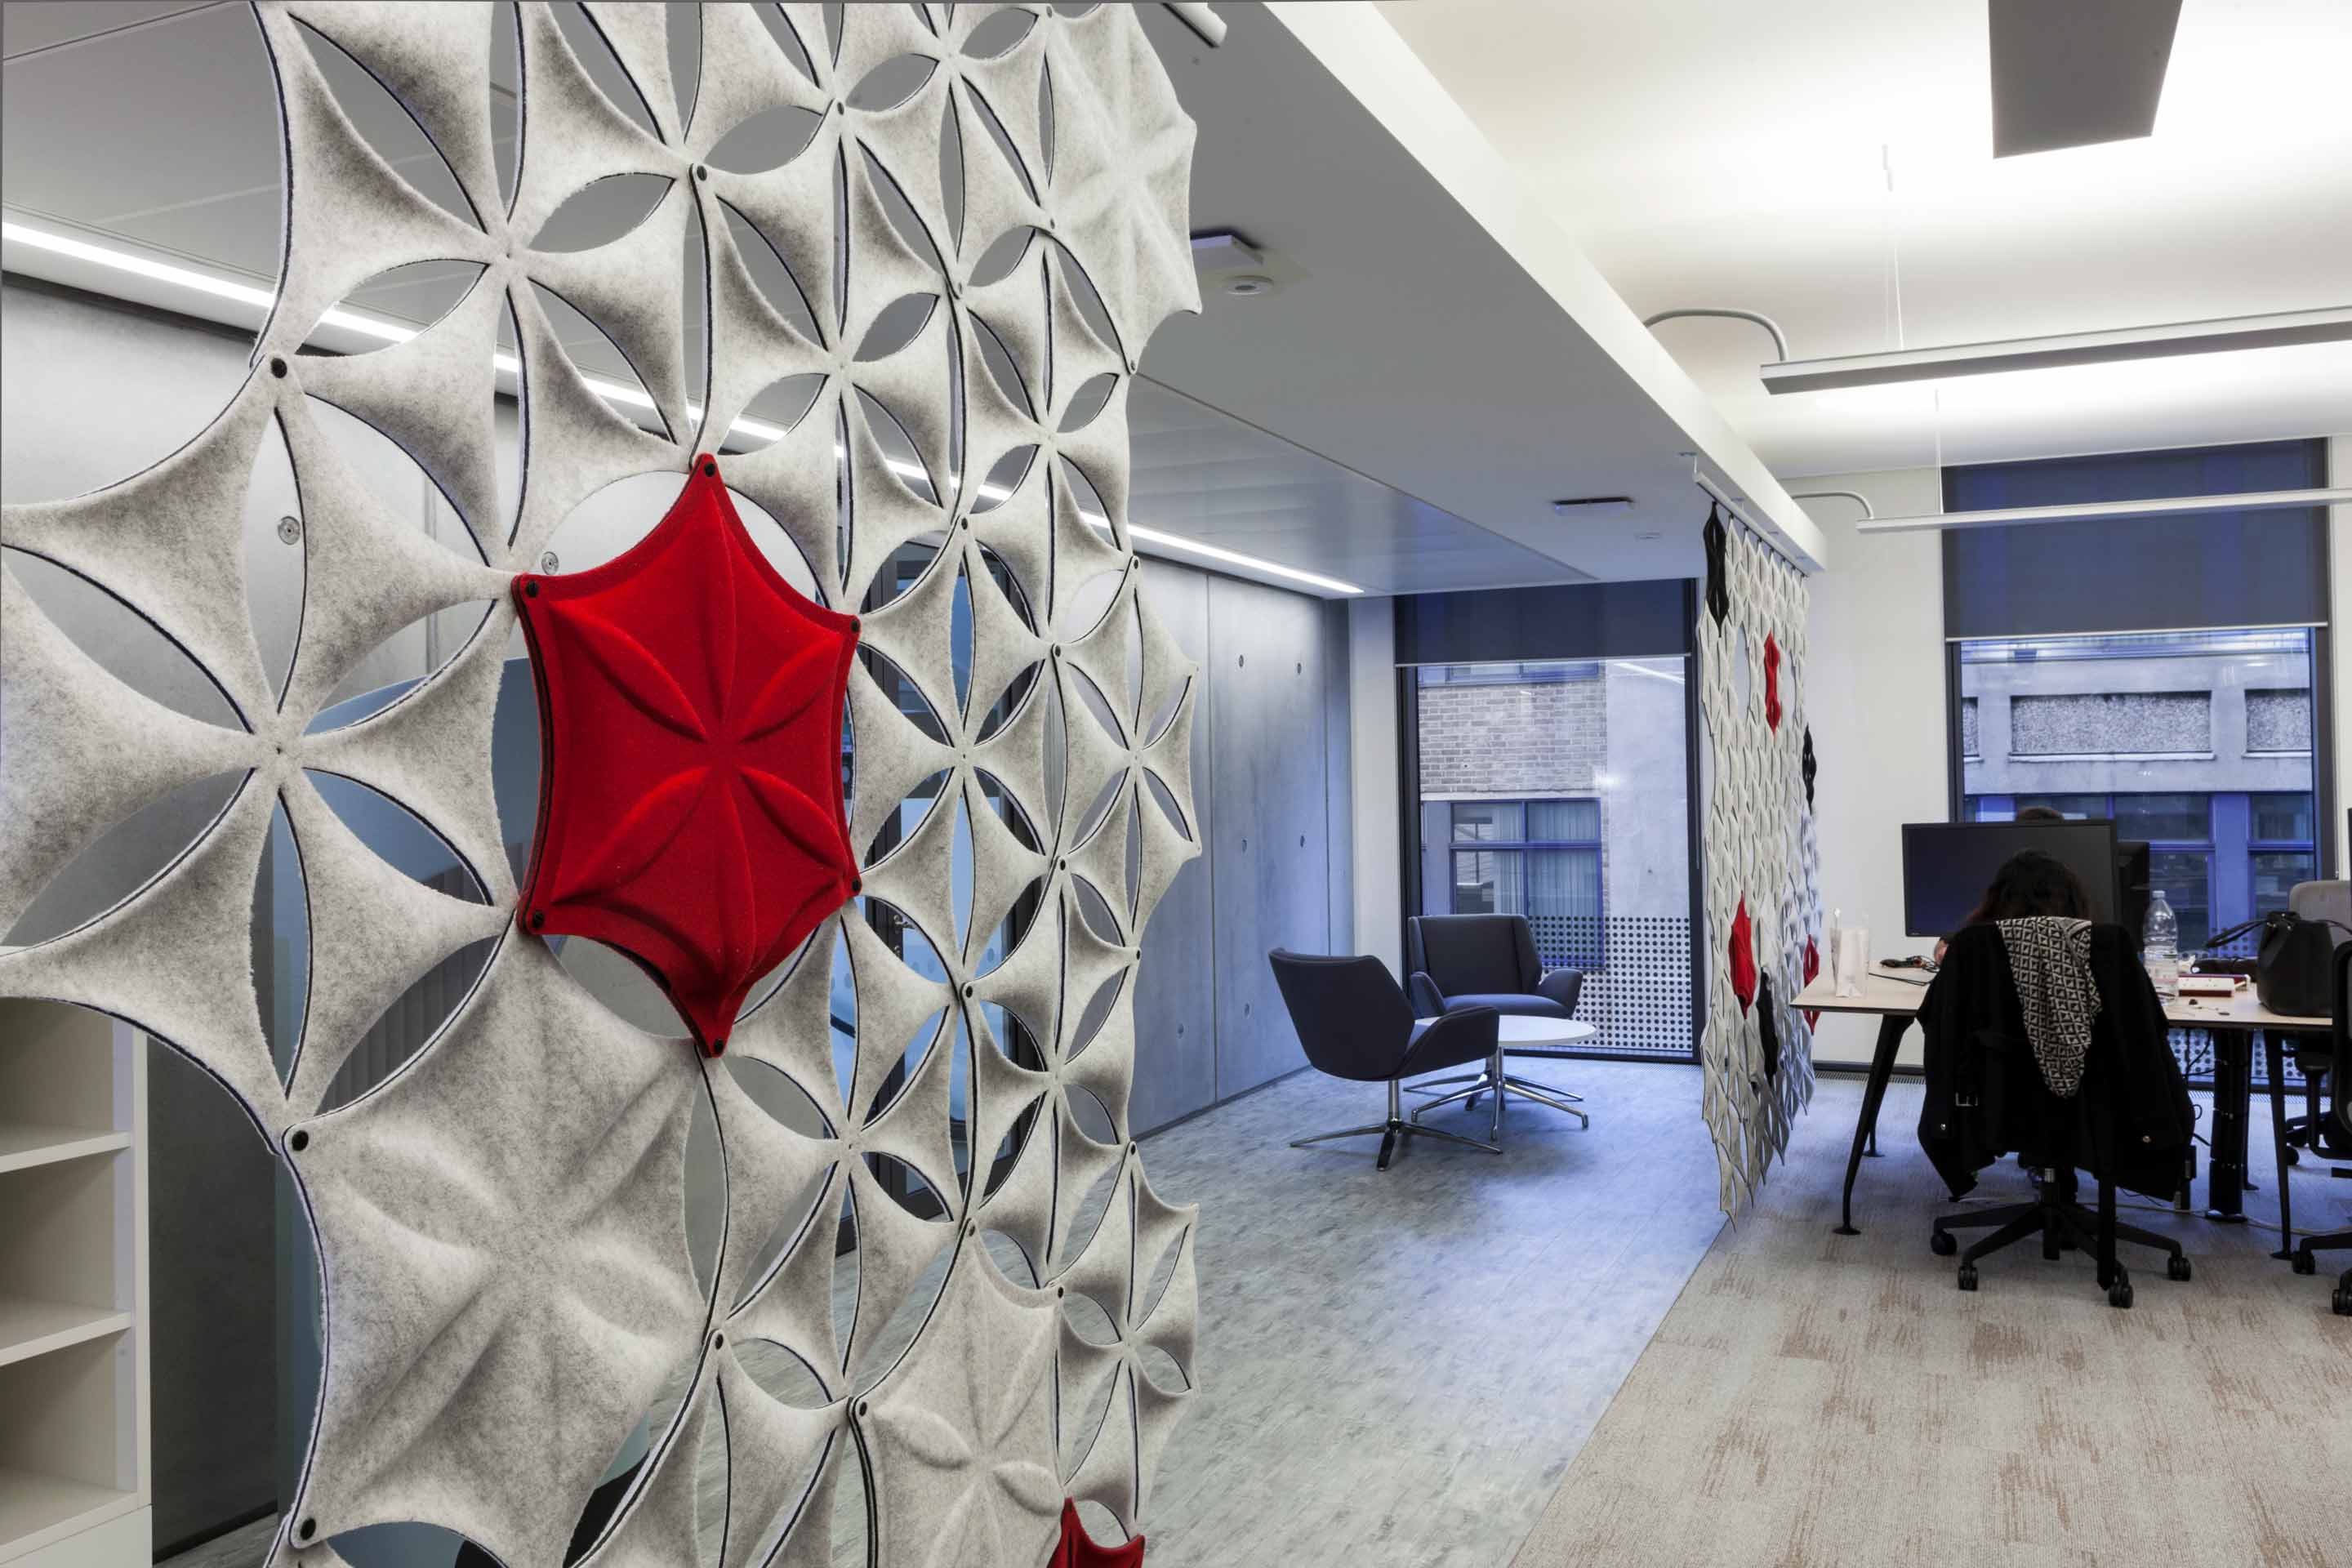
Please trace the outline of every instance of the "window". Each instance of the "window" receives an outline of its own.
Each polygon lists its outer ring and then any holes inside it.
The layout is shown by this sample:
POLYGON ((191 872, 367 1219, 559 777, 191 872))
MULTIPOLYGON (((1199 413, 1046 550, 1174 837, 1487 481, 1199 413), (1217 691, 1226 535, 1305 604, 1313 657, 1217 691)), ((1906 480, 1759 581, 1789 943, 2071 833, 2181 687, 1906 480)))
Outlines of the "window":
POLYGON ((2113 818, 2118 838, 2149 842, 2152 887, 2161 888, 2179 919, 2183 949, 2200 949, 2215 931, 2285 905, 2293 885, 2317 876, 2317 782, 2310 748, 2310 688, 2315 639, 2308 629, 2268 629, 1973 640, 1956 645, 1960 700, 1976 704, 1987 754, 1961 758, 1962 814, 1968 820, 2003 821, 2030 806, 2044 806, 2075 819, 2113 818))
POLYGON ((1549 660, 1427 666, 1420 672, 1424 685, 1508 685, 1570 681, 1595 681, 1601 679, 1601 665, 1596 661, 1549 660))
POLYGON ((2316 816, 2315 797, 2309 794, 2271 792, 2252 795, 2249 801, 2250 874, 2252 914, 2259 915, 2287 908, 2293 886, 2319 877, 2315 830, 2316 816))
POLYGON ((1542 965, 1585 973, 1578 1017, 1595 1026, 1594 1049, 1688 1058, 1692 1047, 1687 660, 1680 657, 1414 666, 1404 672, 1412 705, 1412 770, 1416 791, 1413 913, 1510 913, 1527 918, 1542 965))
POLYGON ((2309 794, 2256 794, 2250 797, 2252 815, 2252 837, 2255 841, 2306 844, 2313 839, 2315 815, 2314 797, 2309 794))
POLYGON ((2118 838, 2167 842, 2208 843, 2212 837, 2210 796, 2200 794, 2169 794, 2162 795, 2116 795, 2112 811, 2118 838))
POLYGON ((2042 795, 2016 796, 2015 806, 2019 811, 2037 807, 2058 812, 2061 816, 2070 819, 2087 820, 2104 817, 2110 814, 2109 799, 2104 795, 2042 795))
POLYGON ((1548 965, 1595 969, 1602 963, 1601 937, 1602 919, 1601 820, 1597 798, 1451 804, 1453 884, 1452 913, 1515 913, 1528 916, 1548 965), (1483 846, 1475 851, 1459 848, 1466 843, 1483 846))

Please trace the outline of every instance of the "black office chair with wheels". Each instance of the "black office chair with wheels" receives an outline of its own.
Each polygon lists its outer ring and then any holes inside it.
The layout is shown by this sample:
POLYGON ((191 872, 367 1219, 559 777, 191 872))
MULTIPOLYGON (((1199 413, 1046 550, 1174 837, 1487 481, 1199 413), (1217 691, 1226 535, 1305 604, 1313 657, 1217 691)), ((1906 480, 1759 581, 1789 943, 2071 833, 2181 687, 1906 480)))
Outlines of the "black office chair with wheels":
MULTIPOLYGON (((2334 954, 2334 1001, 2330 1038, 2336 1064, 2352 1063, 2352 942, 2338 945, 2334 954)), ((2304 1237, 2292 1255, 2292 1267, 2297 1274, 2310 1275, 2317 1273, 2316 1252, 2352 1249, 2352 1230, 2304 1237)), ((2332 1110, 2338 1136, 2352 1142, 2352 1100, 2347 1100, 2339 1082, 2332 1110)), ((2335 1314, 2352 1318, 2352 1268, 2347 1268, 2340 1276, 2330 1300, 2335 1314)))
POLYGON ((1926 1088, 1918 1130, 1922 1146, 1958 1198, 1974 1186, 1974 1173, 2012 1150, 2038 1173, 2033 1201, 1938 1215, 1933 1221, 1929 1248, 1939 1257, 1958 1254, 1958 1286, 1975 1291, 1980 1258, 2022 1241, 2039 1239, 2044 1259, 2056 1260, 2068 1248, 2093 1252, 2098 1283, 2118 1309, 2133 1305, 2133 1286, 2115 1247, 2122 1240, 2165 1251, 2168 1279, 2188 1281, 2192 1268, 2179 1241, 2116 1220, 2117 1184, 2160 1196, 2174 1185, 2193 1121, 2184 1085, 2169 1050, 2162 1011, 2126 931, 2111 924, 2092 927, 2089 968, 2100 999, 2079 1083, 2070 1097, 2053 1091, 2034 1052, 2002 932, 1990 923, 1956 932, 1919 1015, 1925 1041, 1926 1088), (2095 1215, 2078 1201, 2077 1169, 2087 1164, 2097 1175, 2098 1206, 2095 1215), (1954 1231, 1990 1228, 1994 1232, 1962 1249, 1954 1231))
POLYGON ((1403 1079, 1496 1058, 1496 1013, 1489 1007, 1463 1008, 1423 1025, 1395 978, 1376 956, 1309 956, 1276 949, 1268 959, 1310 1065, 1330 1076, 1358 1081, 1387 1083, 1388 1109, 1385 1121, 1292 1141, 1294 1149, 1358 1136, 1381 1135, 1377 1168, 1385 1171, 1401 1142, 1414 1137, 1432 1138, 1500 1154, 1499 1146, 1415 1123, 1403 1115, 1400 1091, 1403 1079))
MULTIPOLYGON (((2339 1029, 2328 1036, 2287 1037, 2283 1045, 2305 1080, 2305 1113, 2287 1117, 2284 1128, 2285 1163, 2299 1164, 2303 1149, 2326 1159, 2352 1159, 2352 1121, 2346 1121, 2347 1079, 2352 1074, 2339 1029)), ((2352 931, 2352 881, 2337 879, 2298 883, 2290 891, 2289 909, 2303 920, 2332 921, 2336 926, 2338 955, 2348 942, 2345 931, 2352 931)), ((2352 1177, 2352 1165, 2334 1169, 2336 1176, 2352 1177)))

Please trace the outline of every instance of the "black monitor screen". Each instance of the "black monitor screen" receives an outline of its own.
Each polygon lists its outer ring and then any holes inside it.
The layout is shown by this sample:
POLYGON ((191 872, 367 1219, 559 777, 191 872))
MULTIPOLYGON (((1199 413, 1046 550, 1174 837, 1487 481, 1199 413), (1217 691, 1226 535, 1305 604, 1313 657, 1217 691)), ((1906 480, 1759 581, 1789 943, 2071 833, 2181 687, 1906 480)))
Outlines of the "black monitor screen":
POLYGON ((2077 874, 2089 896, 2092 920, 2109 922, 2118 919, 2116 842, 2111 820, 2013 823, 1907 824, 1902 826, 1906 931, 1913 937, 1945 937, 1959 928, 1977 908, 1997 870, 2012 857, 2025 850, 2038 850, 2053 857, 2077 874))

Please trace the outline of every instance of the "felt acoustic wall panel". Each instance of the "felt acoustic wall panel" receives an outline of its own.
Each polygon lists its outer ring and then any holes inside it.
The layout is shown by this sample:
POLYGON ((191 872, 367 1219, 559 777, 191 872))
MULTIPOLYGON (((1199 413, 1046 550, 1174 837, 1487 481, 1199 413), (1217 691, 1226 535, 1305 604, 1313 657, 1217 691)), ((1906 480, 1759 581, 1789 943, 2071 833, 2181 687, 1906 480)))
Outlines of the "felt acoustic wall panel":
POLYGON ((656 975, 708 1056, 719 1054, 752 982, 782 963, 859 885, 843 811, 840 733, 858 621, 808 603, 762 557, 728 499, 715 458, 697 459, 677 502, 652 532, 624 554, 591 571, 562 576, 520 575, 513 587, 530 648, 542 732, 541 803, 523 920, 534 935, 589 935, 630 953, 656 975))
POLYGON ((1798 570, 1743 526, 1728 526, 1712 507, 1703 532, 1708 572, 1695 630, 1707 790, 1704 805, 1706 1001, 1700 1034, 1704 1115, 1718 1154, 1719 1200, 1726 1213, 1738 1214, 1763 1184, 1774 1158, 1785 1153, 1791 1121, 1809 1102, 1812 1086, 1810 1019, 1789 1005, 1817 963, 1821 917, 1811 787, 1814 764, 1805 715, 1806 584, 1798 570))
POLYGON ((103 674, 1 569, 0 906, 20 910, 82 847, 161 794, 225 773, 238 783, 217 819, 152 881, 76 931, 0 957, 0 991, 102 1007, 165 1040, 222 1082, 291 1168, 322 1269, 324 1370, 313 1428, 271 1563, 331 1568, 345 1532, 392 1520, 446 1525, 518 1568, 558 1568, 608 1461, 660 1398, 652 1442, 589 1560, 814 1568, 863 1525, 870 1562, 1097 1560, 1067 1504, 1101 1508, 1139 1549, 1154 1465, 1193 1385, 1193 1215, 1153 1195, 1127 1132, 1137 953, 1153 907, 1200 848, 1189 766, 1198 673, 1140 597, 1127 516, 1128 383, 1160 320, 1197 304, 1186 235, 1192 127, 1128 6, 709 5, 694 59, 673 61, 661 6, 518 5, 520 154, 507 195, 491 127, 492 5, 262 0, 254 12, 278 90, 287 163, 285 271, 247 378, 220 415, 163 463, 86 497, 5 509, 0 542, 60 564, 144 615, 220 688, 236 727, 183 720, 103 674), (290 674, 273 684, 248 623, 241 514, 257 449, 280 431, 300 495, 303 606, 290 674), (528 900, 510 875, 492 788, 491 721, 508 643, 523 626, 549 697, 548 805, 528 900), (299 1038, 272 1054, 247 962, 256 867, 282 809, 307 894, 311 967, 299 1038), (474 269, 458 304, 410 340, 345 358, 304 351, 320 315, 377 273, 420 261, 474 269), (588 496, 647 472, 677 476, 679 509, 632 554, 572 579, 539 570, 548 540, 588 496), (469 945, 491 953, 468 996, 414 1057, 352 1099, 335 1087, 354 1045, 409 984, 469 945), (468 548, 446 549, 381 508, 320 430, 323 402, 405 450, 464 520, 468 548), (345 675, 400 627, 467 603, 482 618, 443 664, 359 722, 312 728, 345 675), (548 944, 563 929, 632 947, 670 979, 688 1039, 641 1034, 584 993, 548 944), (469 898, 415 883, 343 823, 311 782, 322 773, 378 790, 442 838, 474 880, 469 898), (429 200, 362 136, 320 67, 321 49, 356 60, 422 130, 461 199, 429 200), (578 191, 621 174, 667 182, 630 232, 583 251, 539 249, 543 225, 578 191), (704 1275, 685 1246, 682 1151, 699 1100, 716 1127, 726 1181, 724 1234, 704 1275), (589 318, 635 370, 653 408, 642 423, 600 395, 546 314, 551 295, 589 318), (811 136, 780 168, 738 174, 706 161, 733 129, 775 110, 803 110, 811 136), (492 464, 492 397, 502 322, 520 364, 522 483, 509 516, 492 464), (780 439, 730 453, 734 421, 782 378, 814 391, 780 439), (761 556, 789 546, 805 560, 816 603, 795 605, 761 556), (788 1402, 746 1369, 782 1352, 814 1388, 788 1402), (608 99, 579 50, 607 48, 634 109, 608 99), (782 262, 800 308, 777 305, 747 243, 782 262), (726 489, 754 500, 781 534, 752 543, 726 489), (703 364, 689 374, 687 298, 704 302, 703 364), (817 1122, 771 1110, 787 1083, 817 1122))

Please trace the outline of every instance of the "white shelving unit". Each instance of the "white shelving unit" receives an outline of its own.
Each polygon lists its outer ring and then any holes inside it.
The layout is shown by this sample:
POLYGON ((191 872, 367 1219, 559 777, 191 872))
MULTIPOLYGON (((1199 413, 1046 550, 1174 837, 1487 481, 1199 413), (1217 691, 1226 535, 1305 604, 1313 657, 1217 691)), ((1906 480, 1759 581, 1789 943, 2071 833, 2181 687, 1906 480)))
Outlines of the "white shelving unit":
POLYGON ((145 1568, 152 1557, 149 1426, 145 1041, 131 1028, 97 1014, 50 1004, 0 1000, 0 1563, 27 1568, 145 1568))

